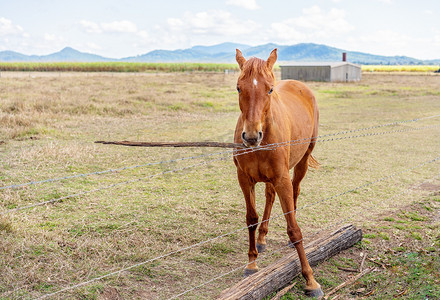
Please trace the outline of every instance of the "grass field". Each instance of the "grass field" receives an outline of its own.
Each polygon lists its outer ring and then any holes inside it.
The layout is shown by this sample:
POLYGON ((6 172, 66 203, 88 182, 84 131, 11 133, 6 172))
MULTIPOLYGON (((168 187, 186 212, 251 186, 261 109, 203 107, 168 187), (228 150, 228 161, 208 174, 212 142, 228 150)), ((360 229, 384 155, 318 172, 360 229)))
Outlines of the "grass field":
MULTIPOLYGON (((93 144, 95 140, 173 141, 231 141, 239 112, 235 87, 238 74, 206 73, 111 74, 51 73, 18 73, 0 77, 0 187, 8 185, 222 152, 208 157, 152 165, 16 188, 0 189, 0 212, 77 193, 83 194, 48 205, 0 215, 0 299, 36 298, 145 261, 245 226, 245 204, 235 176, 231 155, 220 149, 163 149, 127 147, 93 144), (94 192, 98 189, 126 181, 132 182, 94 192), (183 168, 184 170, 149 178, 153 175, 183 168)), ((298 211, 297 217, 307 244, 313 233, 345 219, 364 229, 365 237, 361 243, 315 268, 316 277, 326 291, 344 281, 348 275, 337 266, 357 267, 361 251, 386 267, 379 272, 374 272, 339 293, 346 298, 364 295, 373 290, 372 298, 383 299, 401 293, 404 299, 433 299, 439 296, 439 176, 439 161, 407 172, 402 172, 440 155, 440 129, 435 127, 416 130, 317 143, 314 154, 322 165, 318 171, 310 170, 303 182, 298 206, 306 205, 398 172, 396 176, 298 211), (427 180, 426 185, 416 185, 427 180)), ((359 83, 308 83, 316 95, 320 109, 320 135, 440 114, 440 77, 432 74, 365 73, 359 83)), ((166 299, 247 263, 247 230, 240 230, 225 237, 107 278, 55 295, 53 299, 166 299)), ((209 299, 241 279, 242 271, 237 271, 187 293, 186 299, 209 299)), ((267 254, 286 245, 285 220, 278 218, 270 222, 267 254)), ((344 135, 338 137, 393 130, 402 130, 440 124, 439 117, 344 135)), ((257 207, 261 215, 264 207, 264 185, 257 185, 257 207)), ((262 268, 291 249, 285 249, 258 262, 262 268)), ((284 299, 302 297, 303 280, 299 278, 294 291, 284 299)), ((281 214, 280 204, 276 201, 272 215, 281 214)), ((365 266, 377 266, 368 259, 365 266)))

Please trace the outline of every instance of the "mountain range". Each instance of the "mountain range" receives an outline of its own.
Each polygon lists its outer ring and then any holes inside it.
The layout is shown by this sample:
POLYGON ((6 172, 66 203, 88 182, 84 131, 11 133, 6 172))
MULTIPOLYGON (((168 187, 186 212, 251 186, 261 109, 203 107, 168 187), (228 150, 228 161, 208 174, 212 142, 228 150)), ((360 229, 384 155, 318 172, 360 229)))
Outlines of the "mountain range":
POLYGON ((133 62, 207 62, 230 63, 235 62, 235 49, 240 49, 246 58, 253 56, 263 58, 267 58, 270 53, 274 48, 278 48, 278 60, 280 63, 293 62, 318 62, 341 61, 343 52, 347 53, 347 61, 360 64, 397 64, 401 65, 416 64, 440 64, 440 59, 427 60, 423 60, 405 56, 383 56, 360 52, 344 50, 325 45, 310 43, 302 43, 288 46, 275 44, 271 43, 263 45, 255 46, 227 42, 221 44, 210 46, 196 46, 187 49, 169 50, 154 50, 141 55, 119 59, 109 58, 89 53, 81 52, 72 48, 67 47, 58 52, 47 55, 27 55, 12 51, 0 51, 0 62, 105 62, 110 61, 133 62))

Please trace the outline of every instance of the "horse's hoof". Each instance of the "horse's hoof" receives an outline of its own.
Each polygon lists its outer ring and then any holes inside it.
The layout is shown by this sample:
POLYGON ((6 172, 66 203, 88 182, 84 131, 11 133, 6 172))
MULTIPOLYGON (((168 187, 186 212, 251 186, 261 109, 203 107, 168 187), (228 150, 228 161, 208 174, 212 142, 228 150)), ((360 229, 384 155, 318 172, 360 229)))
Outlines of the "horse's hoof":
POLYGON ((324 294, 321 288, 317 288, 319 289, 307 290, 306 288, 305 293, 305 295, 309 297, 320 299, 324 296, 324 294))
POLYGON ((256 243, 256 246, 258 253, 262 253, 265 252, 266 248, 266 244, 260 244, 256 243))
POLYGON ((259 269, 250 269, 246 268, 244 271, 243 276, 245 278, 259 271, 257 270, 259 269))

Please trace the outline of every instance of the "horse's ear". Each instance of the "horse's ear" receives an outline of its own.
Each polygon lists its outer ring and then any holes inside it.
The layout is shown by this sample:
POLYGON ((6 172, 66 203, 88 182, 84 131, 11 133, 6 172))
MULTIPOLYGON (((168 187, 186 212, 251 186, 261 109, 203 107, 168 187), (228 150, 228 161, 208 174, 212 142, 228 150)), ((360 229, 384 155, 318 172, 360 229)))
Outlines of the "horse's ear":
POLYGON ((236 49, 236 60, 241 70, 243 66, 246 61, 246 60, 243 56, 241 51, 238 49, 236 49))
POLYGON ((272 70, 275 63, 277 59, 277 48, 273 49, 275 50, 272 50, 271 54, 270 54, 268 59, 267 60, 266 65, 267 63, 267 68, 270 70, 272 70))

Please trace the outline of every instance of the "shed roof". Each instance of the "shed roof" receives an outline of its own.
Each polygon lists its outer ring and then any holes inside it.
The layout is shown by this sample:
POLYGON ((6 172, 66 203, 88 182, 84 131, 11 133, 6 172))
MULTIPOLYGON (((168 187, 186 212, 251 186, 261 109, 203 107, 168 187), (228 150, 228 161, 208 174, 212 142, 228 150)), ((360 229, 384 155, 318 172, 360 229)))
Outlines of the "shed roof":
POLYGON ((279 66, 281 67, 300 66, 309 66, 311 67, 320 66, 337 67, 345 65, 349 65, 357 67, 362 67, 360 65, 348 62, 294 62, 290 63, 287 63, 279 66))

